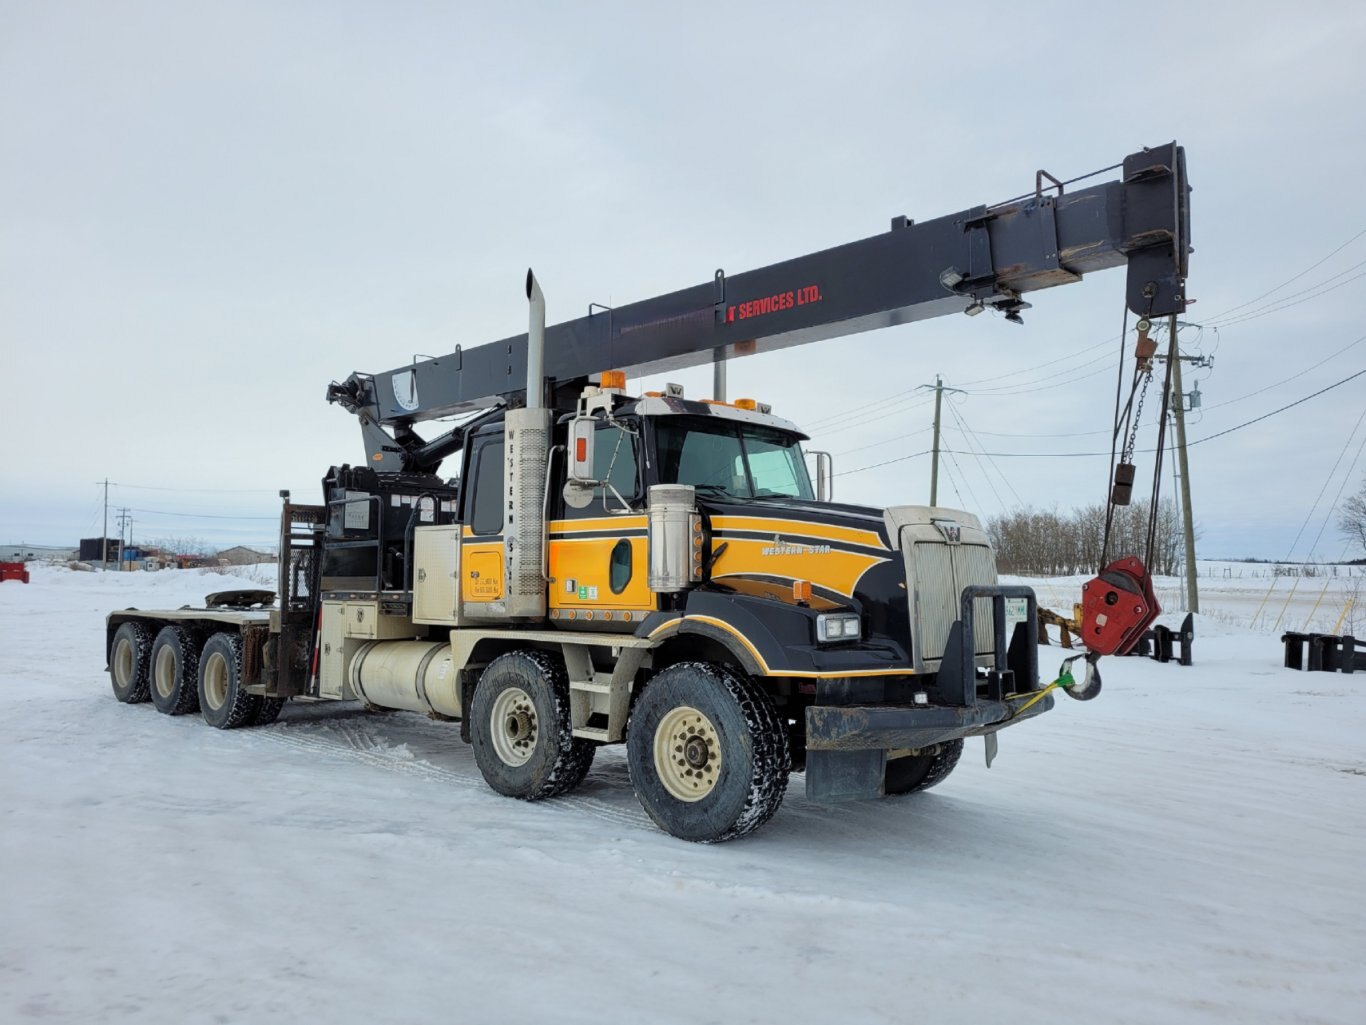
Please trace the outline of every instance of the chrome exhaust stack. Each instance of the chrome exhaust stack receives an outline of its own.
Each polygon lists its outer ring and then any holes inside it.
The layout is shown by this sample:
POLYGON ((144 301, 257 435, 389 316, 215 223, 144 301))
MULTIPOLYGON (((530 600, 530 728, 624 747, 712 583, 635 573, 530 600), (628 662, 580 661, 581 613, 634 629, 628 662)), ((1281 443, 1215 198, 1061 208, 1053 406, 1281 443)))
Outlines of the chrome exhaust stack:
POLYGON ((526 289, 529 307, 526 408, 508 410, 505 416, 505 451, 507 480, 504 521, 505 617, 521 619, 544 619, 547 613, 547 586, 543 571, 546 548, 545 495, 548 472, 552 411, 544 405, 544 370, 545 300, 532 270, 527 270, 526 289))
POLYGON ((544 296, 532 270, 528 268, 526 280, 526 292, 529 303, 529 321, 527 363, 527 384, 526 409, 538 409, 544 407, 544 369, 545 303, 544 296))

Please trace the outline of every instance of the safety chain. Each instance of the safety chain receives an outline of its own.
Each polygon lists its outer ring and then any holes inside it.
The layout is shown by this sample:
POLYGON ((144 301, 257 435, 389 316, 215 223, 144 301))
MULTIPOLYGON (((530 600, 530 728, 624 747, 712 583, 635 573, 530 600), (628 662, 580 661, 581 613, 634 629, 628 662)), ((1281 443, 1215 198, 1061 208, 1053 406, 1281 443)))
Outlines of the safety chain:
POLYGON ((1151 368, 1143 372, 1143 380, 1134 412, 1131 421, 1131 430, 1124 449, 1121 455, 1121 462, 1132 462, 1136 443, 1136 439, 1141 420, 1141 415, 1147 390, 1152 378, 1152 372, 1151 368))

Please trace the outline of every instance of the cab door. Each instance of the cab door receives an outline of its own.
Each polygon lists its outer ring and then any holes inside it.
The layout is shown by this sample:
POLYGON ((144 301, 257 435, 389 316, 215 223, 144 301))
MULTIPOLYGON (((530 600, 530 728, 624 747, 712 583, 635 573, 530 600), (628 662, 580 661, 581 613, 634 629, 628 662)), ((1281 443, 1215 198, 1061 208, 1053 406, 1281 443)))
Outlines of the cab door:
POLYGON ((505 505, 504 499, 505 449, 504 436, 501 429, 474 437, 463 492, 464 500, 460 566, 462 606, 468 615, 499 615, 504 595, 504 527, 505 505))
POLYGON ((582 510, 559 506, 559 517, 548 524, 549 606, 551 619, 567 626, 629 630, 656 607, 656 600, 648 585, 648 527, 640 465, 641 441, 638 424, 628 421, 625 427, 604 420, 595 429, 593 463, 597 473, 607 479, 612 488, 597 487, 591 503, 582 510))

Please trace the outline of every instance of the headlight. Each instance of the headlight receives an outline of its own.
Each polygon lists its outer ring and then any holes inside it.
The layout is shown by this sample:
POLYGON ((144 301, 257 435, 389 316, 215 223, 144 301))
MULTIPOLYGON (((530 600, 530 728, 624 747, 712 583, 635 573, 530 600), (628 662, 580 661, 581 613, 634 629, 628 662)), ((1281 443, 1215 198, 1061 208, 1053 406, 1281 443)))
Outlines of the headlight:
POLYGON ((817 638, 819 642, 826 643, 839 641, 856 640, 860 637, 861 630, 860 617, 855 614, 822 614, 817 616, 816 623, 817 638))

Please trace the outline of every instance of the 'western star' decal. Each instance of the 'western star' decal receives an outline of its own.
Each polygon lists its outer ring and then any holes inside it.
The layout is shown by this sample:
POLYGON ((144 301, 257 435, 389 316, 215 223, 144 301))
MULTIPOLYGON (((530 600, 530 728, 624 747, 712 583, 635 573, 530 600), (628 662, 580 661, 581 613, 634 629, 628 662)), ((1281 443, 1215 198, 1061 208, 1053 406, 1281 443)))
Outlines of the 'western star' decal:
POLYGON ((813 545, 794 542, 784 542, 779 535, 775 535, 772 545, 762 548, 760 554, 764 556, 807 555, 828 554, 832 550, 830 545, 813 545))

